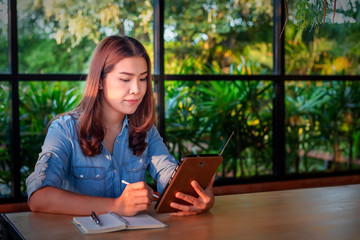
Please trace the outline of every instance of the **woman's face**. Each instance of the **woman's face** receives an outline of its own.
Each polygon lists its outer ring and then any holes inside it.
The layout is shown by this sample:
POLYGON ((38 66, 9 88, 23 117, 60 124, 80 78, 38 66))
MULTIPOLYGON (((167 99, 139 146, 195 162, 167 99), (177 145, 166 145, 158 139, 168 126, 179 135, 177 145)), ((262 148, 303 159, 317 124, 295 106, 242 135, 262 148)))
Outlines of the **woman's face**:
POLYGON ((102 84, 103 92, 103 97, 102 101, 104 114, 115 114, 115 116, 120 115, 121 118, 125 115, 134 113, 141 102, 147 90, 147 64, 145 59, 141 57, 130 57, 122 60, 115 65, 113 70, 107 74, 102 84))

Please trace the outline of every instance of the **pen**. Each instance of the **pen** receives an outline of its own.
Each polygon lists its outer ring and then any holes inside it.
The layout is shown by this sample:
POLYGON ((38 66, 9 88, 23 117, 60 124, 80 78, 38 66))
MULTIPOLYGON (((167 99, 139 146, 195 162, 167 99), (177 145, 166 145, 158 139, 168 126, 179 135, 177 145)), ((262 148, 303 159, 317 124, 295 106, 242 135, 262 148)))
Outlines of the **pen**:
POLYGON ((95 213, 96 212, 92 211, 91 214, 92 219, 96 222, 95 223, 101 226, 102 226, 102 225, 99 218, 98 217, 95 213))
MULTIPOLYGON (((129 183, 128 182, 124 180, 120 181, 124 184, 129 185, 127 184, 131 184, 129 183)), ((152 194, 155 198, 159 198, 160 197, 154 194, 152 194)))

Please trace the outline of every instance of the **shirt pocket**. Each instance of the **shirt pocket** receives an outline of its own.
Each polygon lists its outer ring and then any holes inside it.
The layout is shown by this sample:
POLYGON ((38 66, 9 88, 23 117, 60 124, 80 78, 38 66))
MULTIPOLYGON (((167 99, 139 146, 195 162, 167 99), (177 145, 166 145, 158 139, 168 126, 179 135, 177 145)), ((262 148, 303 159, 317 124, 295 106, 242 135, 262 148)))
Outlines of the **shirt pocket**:
POLYGON ((145 181, 146 171, 147 168, 149 164, 149 160, 146 155, 147 154, 143 154, 139 156, 132 155, 129 160, 124 163, 126 171, 128 174, 132 182, 145 181))
POLYGON ((75 181, 75 188, 76 192, 87 195, 94 196, 105 196, 106 189, 105 178, 105 174, 104 167, 89 167, 75 166, 74 165, 73 170, 75 181))

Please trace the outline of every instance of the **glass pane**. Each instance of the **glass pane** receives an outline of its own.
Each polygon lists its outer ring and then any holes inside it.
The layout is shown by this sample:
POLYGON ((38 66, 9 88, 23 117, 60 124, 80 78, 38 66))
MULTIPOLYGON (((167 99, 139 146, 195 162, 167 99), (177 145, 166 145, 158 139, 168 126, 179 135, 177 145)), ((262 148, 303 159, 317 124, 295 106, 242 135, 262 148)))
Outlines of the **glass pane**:
POLYGON ((0 0, 0 73, 7 73, 9 72, 8 63, 8 1, 0 0))
POLYGON ((224 178, 245 177, 257 175, 270 175, 272 171, 272 89, 272 83, 268 81, 165 81, 166 92, 165 106, 166 122, 166 135, 167 145, 171 153, 178 159, 187 154, 196 153, 219 153, 233 130, 235 133, 229 144, 223 153, 224 161, 218 172, 219 177, 224 178))
POLYGON ((23 165, 21 169, 22 179, 21 191, 26 192, 25 183, 25 179, 33 170, 42 146, 46 133, 45 129, 50 120, 58 114, 74 109, 78 104, 82 96, 82 91, 85 81, 81 82, 55 82, 36 81, 32 82, 20 82, 19 88, 20 104, 20 123, 21 153, 20 153, 23 165))
POLYGON ((322 75, 356 75, 360 74, 360 0, 342 1, 337 1, 335 16, 333 9, 334 9, 333 2, 329 3, 326 13, 325 24, 323 24, 324 9, 323 7, 324 1, 309 1, 310 8, 302 9, 295 4, 300 1, 288 0, 290 13, 289 20, 286 27, 285 56, 285 69, 287 74, 322 75), (295 11, 301 11, 305 17, 305 23, 310 20, 309 25, 303 29, 297 19, 293 17, 297 14, 295 11), (315 9, 313 13, 305 11, 319 4, 323 5, 315 9), (316 19, 312 20, 310 19, 315 14, 320 22, 314 26, 316 19))
POLYGON ((91 54, 98 42, 106 36, 117 34, 123 34, 135 37, 145 45, 150 54, 153 52, 152 42, 153 37, 152 26, 152 16, 153 11, 151 1, 146 0, 136 1, 112 1, 108 0, 100 1, 72 1, 68 0, 60 1, 39 1, 25 0, 18 0, 19 55, 19 71, 22 73, 86 73, 88 68, 91 54))
POLYGON ((0 197, 6 197, 10 196, 11 192, 11 173, 10 166, 11 168, 10 147, 10 138, 9 119, 10 115, 9 94, 9 84, 6 82, 0 82, 0 197))
POLYGON ((286 158, 286 169, 288 173, 303 173, 321 171, 338 171, 352 169, 360 169, 360 82, 353 81, 311 82, 300 81, 298 82, 286 82, 286 147, 287 151, 286 158))
POLYGON ((214 0, 210 1, 206 0, 192 1, 193 0, 175 1, 165 0, 165 24, 164 28, 165 64, 165 74, 262 74, 271 73, 273 67, 272 40, 273 32, 272 28, 273 22, 273 9, 271 0, 252 0, 248 1, 242 0, 238 1, 228 0, 214 0))

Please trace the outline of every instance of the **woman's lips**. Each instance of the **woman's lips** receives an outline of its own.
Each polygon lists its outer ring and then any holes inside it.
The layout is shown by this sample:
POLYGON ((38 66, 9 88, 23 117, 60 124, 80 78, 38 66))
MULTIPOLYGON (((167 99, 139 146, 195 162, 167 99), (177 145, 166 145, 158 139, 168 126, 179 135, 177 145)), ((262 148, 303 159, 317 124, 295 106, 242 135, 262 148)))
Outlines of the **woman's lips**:
POLYGON ((136 104, 139 100, 140 99, 126 99, 125 101, 131 105, 132 105, 136 104))

